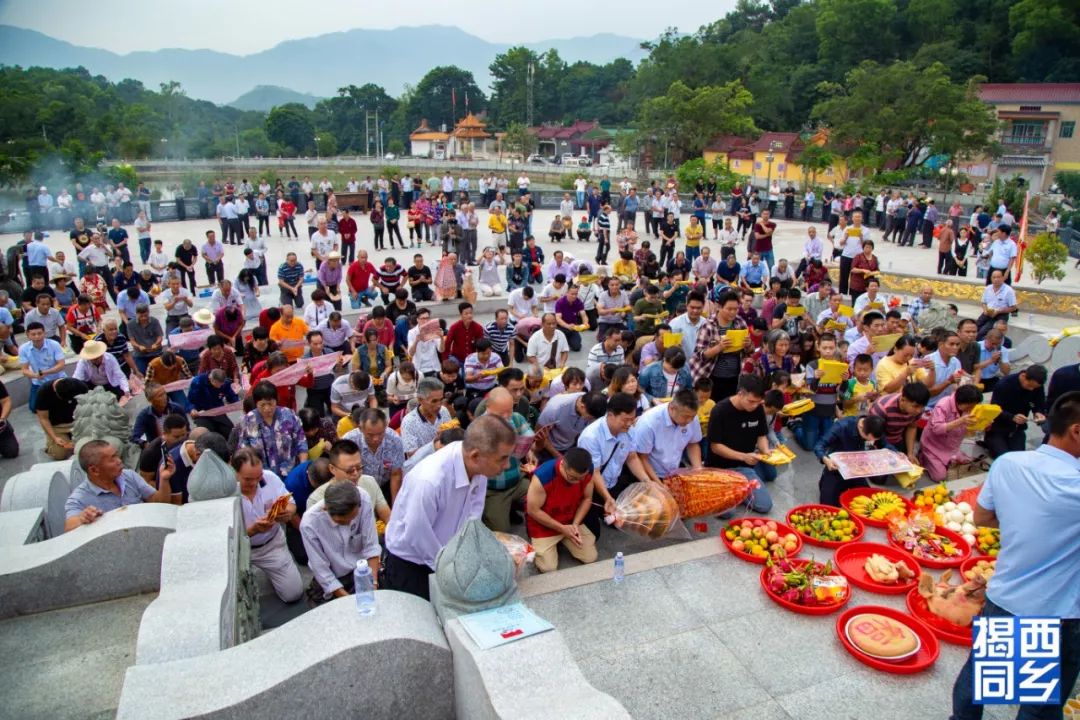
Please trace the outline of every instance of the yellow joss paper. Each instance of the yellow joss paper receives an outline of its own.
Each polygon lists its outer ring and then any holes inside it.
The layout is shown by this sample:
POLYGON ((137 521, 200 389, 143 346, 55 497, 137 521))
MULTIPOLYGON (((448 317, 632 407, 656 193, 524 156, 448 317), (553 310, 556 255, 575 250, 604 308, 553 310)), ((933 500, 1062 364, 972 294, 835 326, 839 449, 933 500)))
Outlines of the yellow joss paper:
POLYGON ((682 333, 667 332, 663 337, 663 345, 665 349, 672 347, 681 346, 683 335, 682 333))
POLYGON ((800 305, 792 306, 787 306, 785 311, 785 315, 790 316, 803 316, 806 312, 806 308, 800 305))
POLYGON ((839 384, 842 380, 844 372, 848 370, 848 364, 841 361, 822 359, 818 361, 818 382, 822 384, 839 384))
POLYGON ((826 330, 829 330, 839 332, 843 332, 847 330, 849 326, 845 324, 835 320, 829 319, 824 326, 826 330))
POLYGON ((987 429, 1002 411, 1001 406, 994 404, 977 404, 972 410, 971 414, 975 421, 969 430, 976 431, 982 431, 987 429))
POLYGON ((845 317, 852 317, 854 314, 854 307, 847 305, 840 305, 838 309, 839 314, 845 317))
POLYGON ((501 373, 504 368, 501 367, 497 368, 490 368, 481 370, 477 373, 482 376, 497 376, 501 373))
POLYGON ((754 287, 750 289, 754 292, 752 293, 756 295, 764 294, 765 290, 765 288, 761 287, 754 287))
POLYGON ((763 462, 770 465, 780 465, 790 463, 795 457, 795 453, 789 449, 786 445, 780 444, 767 455, 758 453, 759 459, 763 462))
POLYGON ((576 279, 576 283, 579 285, 583 285, 587 284, 594 283, 599 279, 599 276, 594 274, 579 274, 576 279))
POLYGON ((810 411, 815 407, 815 403, 809 399, 801 399, 784 405, 781 411, 785 416, 791 417, 795 417, 810 411))
POLYGON ((872 302, 867 304, 866 309, 869 310, 885 310, 885 305, 881 302, 872 302))
POLYGON ((725 352, 737 352, 742 350, 749 338, 749 331, 746 329, 735 329, 726 331, 724 337, 728 338, 730 344, 725 352))
POLYGON ((905 489, 913 487, 919 479, 924 474, 924 468, 913 464, 911 470, 900 473, 895 473, 894 476, 900 485, 905 489))
POLYGON ((892 349, 896 342, 902 335, 898 333, 878 336, 872 339, 871 344, 873 351, 878 353, 887 352, 892 349))

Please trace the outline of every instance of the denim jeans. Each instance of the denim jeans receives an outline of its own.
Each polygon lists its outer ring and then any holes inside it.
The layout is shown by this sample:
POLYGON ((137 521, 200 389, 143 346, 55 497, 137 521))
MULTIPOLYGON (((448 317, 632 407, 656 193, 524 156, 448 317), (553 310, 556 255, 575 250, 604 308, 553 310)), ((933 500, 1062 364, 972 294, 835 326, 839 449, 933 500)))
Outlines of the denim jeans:
POLYGON ((147 236, 138 238, 139 244, 140 257, 144 265, 147 264, 151 251, 151 238, 147 236))
MULTIPOLYGON (((801 416, 801 421, 795 429, 794 434, 797 442, 803 450, 813 451, 819 439, 827 434, 835 422, 835 416, 817 416, 812 411, 801 416)), ((834 409, 834 405, 829 408, 834 409)))
POLYGON ((584 191, 576 191, 576 208, 579 209, 583 208, 585 204, 585 195, 584 191))
POLYGON ((754 467, 738 467, 733 469, 753 481, 759 481, 760 487, 754 488, 746 502, 749 510, 760 513, 768 513, 773 505, 773 501, 765 483, 775 481, 777 473, 776 467, 768 464, 759 462, 754 467))
POLYGON ((766 264, 771 271, 775 269, 775 264, 774 253, 771 249, 767 251, 761 251, 759 252, 762 262, 766 264))
MULTIPOLYGON (((1076 681, 1080 664, 1080 619, 1062 620, 1060 640, 1061 674, 1060 698, 1062 705, 1023 705, 1016 715, 1016 720, 1056 720, 1062 717, 1063 705, 1076 681)), ((969 654, 969 658, 959 673, 954 683, 952 695, 953 710, 949 720, 980 720, 983 716, 983 706, 974 704, 974 665, 973 654, 969 654)), ((1011 613, 987 598, 981 614, 985 617, 1011 616, 1011 613)))

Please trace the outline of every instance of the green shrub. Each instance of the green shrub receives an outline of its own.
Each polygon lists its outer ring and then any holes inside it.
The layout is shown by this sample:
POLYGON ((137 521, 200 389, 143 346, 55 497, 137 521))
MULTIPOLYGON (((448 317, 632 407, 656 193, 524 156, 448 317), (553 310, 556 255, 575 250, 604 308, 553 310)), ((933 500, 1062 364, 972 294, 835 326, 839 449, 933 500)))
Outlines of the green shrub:
POLYGON ((707 164, 703 158, 696 158, 681 164, 676 170, 676 177, 683 192, 693 188, 697 182, 706 183, 710 177, 715 178, 718 188, 730 187, 745 180, 746 176, 740 175, 733 172, 724 164, 717 162, 707 164))
POLYGON ((573 174, 563 174, 559 176, 558 184, 561 190, 566 191, 570 191, 574 190, 574 183, 577 177, 573 174))
POLYGON ((1039 285, 1046 279, 1062 280, 1066 274, 1063 267, 1068 260, 1068 249, 1064 242, 1049 233, 1041 233, 1028 241, 1028 245, 1024 255, 1024 260, 1030 264, 1031 274, 1039 285))

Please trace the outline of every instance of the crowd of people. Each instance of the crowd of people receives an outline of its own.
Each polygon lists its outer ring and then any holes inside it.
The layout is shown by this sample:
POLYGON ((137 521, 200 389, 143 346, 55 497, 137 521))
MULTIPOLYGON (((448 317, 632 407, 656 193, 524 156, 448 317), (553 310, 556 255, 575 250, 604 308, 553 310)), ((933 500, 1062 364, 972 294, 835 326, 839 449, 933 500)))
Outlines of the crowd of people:
MULTIPOLYGON (((981 210, 966 225, 951 209, 945 218, 885 192, 877 200, 826 194, 827 230, 808 224, 801 258, 775 258, 773 211, 795 216, 789 194, 739 188, 727 199, 702 182, 684 224, 675 180, 638 192, 627 180, 614 207, 610 182, 568 193, 543 246, 530 226, 535 209, 524 174, 515 193, 505 181, 485 179, 477 191, 447 176, 434 187, 415 178, 351 184, 347 191, 369 193, 371 211, 353 214, 335 204, 332 185, 290 182, 270 195, 268 181, 200 185, 198 198, 219 221, 197 246, 186 239, 168 257, 141 205, 134 216, 141 266, 137 273, 120 216, 107 229, 73 219, 70 257, 31 232, 4 270, 29 281, 18 299, 0 290, 0 358, 30 380, 30 405, 47 437, 45 451, 56 460, 72 456, 72 418, 78 396, 101 386, 123 399, 144 395, 130 440, 144 448, 137 468, 127 468, 107 445, 87 442, 77 456, 88 478, 68 499, 68 527, 76 528, 123 504, 146 501, 186 503, 186 479, 204 451, 216 453, 236 471, 254 564, 265 570, 281 600, 317 603, 349 592, 356 560, 368 561, 382 585, 427 597, 427 579, 439 550, 469 517, 480 517, 493 530, 521 528, 535 547, 538 571, 555 570, 560 546, 581 563, 597 560, 596 542, 619 494, 633 482, 657 482, 681 467, 725 467, 756 481, 747 507, 766 514, 777 469, 760 459, 783 441, 820 460, 819 501, 835 505, 844 489, 885 482, 885 478, 842 478, 830 454, 872 448, 894 448, 938 482, 953 465, 976 460, 960 450, 979 404, 990 401, 1004 410, 979 439, 987 462, 1026 447, 1029 423, 1042 424, 1053 405, 1080 386, 1080 368, 1010 367, 1009 318, 1018 308, 1009 280, 1014 267, 1013 218, 1001 211, 985 221, 981 210), (987 282, 978 316, 965 318, 926 287, 907 304, 881 290, 870 210, 885 241, 989 242, 987 282), (443 254, 433 270, 423 258, 368 257, 405 240, 395 226, 405 214, 410 246, 437 245, 443 254), (596 240, 596 257, 575 258, 557 245, 572 229, 580 240, 596 240), (243 244, 243 268, 225 274, 223 244, 243 244), (275 270, 267 268, 268 242, 285 243, 288 257, 275 270), (213 291, 204 308, 196 293, 199 262, 213 291), (298 240, 288 226, 303 206, 308 238, 298 240), (488 247, 478 244, 479 208, 487 210, 488 247), (488 317, 476 316, 480 298, 500 298, 488 317), (437 305, 453 301, 457 319, 435 318, 437 305), (806 414, 786 411, 800 398, 814 401, 806 414), (305 589, 298 568, 304 564, 315 578, 305 589), (324 195, 325 213, 314 210, 315 188, 324 195), (270 212, 288 240, 273 238, 270 212), (356 219, 366 216, 373 230, 361 233, 356 219), (79 357, 70 377, 65 367, 71 353, 79 357)), ((6 396, 0 404, 0 454, 18 453, 6 396)))

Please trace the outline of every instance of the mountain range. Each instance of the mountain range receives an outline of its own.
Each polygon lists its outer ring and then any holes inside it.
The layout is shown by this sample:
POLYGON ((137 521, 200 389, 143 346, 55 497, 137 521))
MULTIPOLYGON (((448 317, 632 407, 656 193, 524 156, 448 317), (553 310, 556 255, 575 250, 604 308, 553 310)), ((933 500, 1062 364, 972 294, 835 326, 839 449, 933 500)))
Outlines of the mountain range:
MULTIPOLYGON (((215 50, 164 49, 123 53, 123 48, 103 49, 75 45, 32 30, 0 24, 0 64, 60 68, 81 66, 114 82, 127 78, 137 79, 151 90, 168 81, 178 81, 188 96, 249 109, 267 110, 278 98, 307 104, 335 94, 339 86, 375 83, 396 97, 406 84, 415 85, 433 67, 452 64, 472 72, 481 88, 487 92, 491 80, 488 68, 496 55, 512 47, 508 44, 487 42, 456 27, 431 25, 383 30, 357 29, 286 41, 252 55, 237 55, 215 50)), ((540 54, 554 48, 565 62, 586 61, 603 64, 623 56, 635 64, 646 55, 638 39, 602 32, 591 36, 549 40, 524 45, 540 54)))

